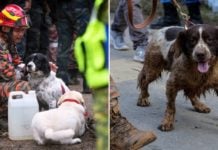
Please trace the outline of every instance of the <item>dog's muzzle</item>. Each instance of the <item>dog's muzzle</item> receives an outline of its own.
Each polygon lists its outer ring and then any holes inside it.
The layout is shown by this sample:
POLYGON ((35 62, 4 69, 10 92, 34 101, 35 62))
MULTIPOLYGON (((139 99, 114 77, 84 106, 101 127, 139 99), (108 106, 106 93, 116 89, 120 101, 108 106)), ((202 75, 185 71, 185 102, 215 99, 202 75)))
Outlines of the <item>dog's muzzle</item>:
POLYGON ((29 62, 26 67, 26 69, 28 72, 32 72, 36 70, 35 64, 33 62, 29 62))
POLYGON ((209 62, 212 56, 211 55, 210 51, 204 47, 196 47, 193 52, 193 56, 194 60, 198 63, 198 71, 202 73, 204 73, 208 72, 209 68, 209 62))

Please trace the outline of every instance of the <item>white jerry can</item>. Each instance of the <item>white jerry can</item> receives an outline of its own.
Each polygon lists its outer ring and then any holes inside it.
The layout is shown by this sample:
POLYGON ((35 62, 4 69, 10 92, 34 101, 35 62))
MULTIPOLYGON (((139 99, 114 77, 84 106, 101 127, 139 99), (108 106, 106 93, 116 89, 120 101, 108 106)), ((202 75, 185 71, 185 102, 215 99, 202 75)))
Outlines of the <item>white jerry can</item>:
POLYGON ((38 112, 39 112, 39 107, 35 92, 36 91, 29 91, 28 94, 25 93, 21 91, 12 91, 14 92, 10 92, 9 96, 8 105, 8 126, 9 138, 12 140, 24 140, 33 139, 32 135, 31 126, 32 119, 34 115, 38 112))

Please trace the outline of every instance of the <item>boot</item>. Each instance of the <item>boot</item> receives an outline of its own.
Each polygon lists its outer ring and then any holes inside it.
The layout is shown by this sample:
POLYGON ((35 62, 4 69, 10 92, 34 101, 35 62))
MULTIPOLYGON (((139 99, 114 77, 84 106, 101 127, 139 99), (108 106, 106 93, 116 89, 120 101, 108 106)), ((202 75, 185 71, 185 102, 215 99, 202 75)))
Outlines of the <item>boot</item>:
POLYGON ((164 16, 160 18, 150 25, 150 28, 153 29, 158 29, 169 26, 179 26, 181 25, 179 17, 175 6, 171 3, 163 3, 164 15, 164 16))
POLYGON ((156 139, 156 137, 153 132, 149 131, 142 131, 137 129, 130 123, 126 119, 126 118, 121 115, 119 110, 118 101, 116 98, 112 98, 114 99, 111 99, 110 108, 111 106, 110 113, 110 146, 112 150, 116 150, 123 149, 127 150, 131 149, 132 150, 136 150, 152 142, 156 139))
POLYGON ((192 4, 188 4, 187 6, 189 13, 191 23, 192 22, 195 24, 203 24, 203 22, 200 11, 200 6, 199 8, 200 4, 198 3, 190 3, 192 4))

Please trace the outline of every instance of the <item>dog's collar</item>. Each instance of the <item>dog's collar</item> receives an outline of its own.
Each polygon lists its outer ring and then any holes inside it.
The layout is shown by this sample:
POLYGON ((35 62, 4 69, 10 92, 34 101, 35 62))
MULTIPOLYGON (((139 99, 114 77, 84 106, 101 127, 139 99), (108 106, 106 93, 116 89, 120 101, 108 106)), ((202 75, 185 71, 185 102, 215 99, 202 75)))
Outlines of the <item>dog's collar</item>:
POLYGON ((65 101, 64 99, 62 103, 67 102, 72 102, 83 105, 81 103, 74 99, 65 99, 65 101))
MULTIPOLYGON (((64 99, 62 103, 67 102, 73 102, 79 104, 81 104, 83 107, 83 104, 74 99, 65 99, 65 101, 64 99)), ((85 111, 84 116, 87 117, 88 117, 88 113, 89 112, 85 111)))

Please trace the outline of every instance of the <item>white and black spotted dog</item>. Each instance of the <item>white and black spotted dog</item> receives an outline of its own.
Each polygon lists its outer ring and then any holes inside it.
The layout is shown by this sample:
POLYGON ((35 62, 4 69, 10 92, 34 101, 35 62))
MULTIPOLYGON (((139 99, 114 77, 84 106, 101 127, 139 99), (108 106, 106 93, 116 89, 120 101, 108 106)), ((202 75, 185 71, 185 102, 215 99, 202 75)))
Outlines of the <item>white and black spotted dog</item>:
POLYGON ((55 106, 58 100, 65 92, 70 91, 69 89, 63 81, 62 79, 56 77, 56 73, 52 71, 48 60, 46 56, 42 54, 38 53, 35 53, 31 55, 26 58, 25 63, 28 79, 28 80, 32 89, 36 91, 37 98, 39 103, 40 111, 43 108, 47 110, 48 109, 55 106), (53 106, 49 105, 53 103, 53 106))

